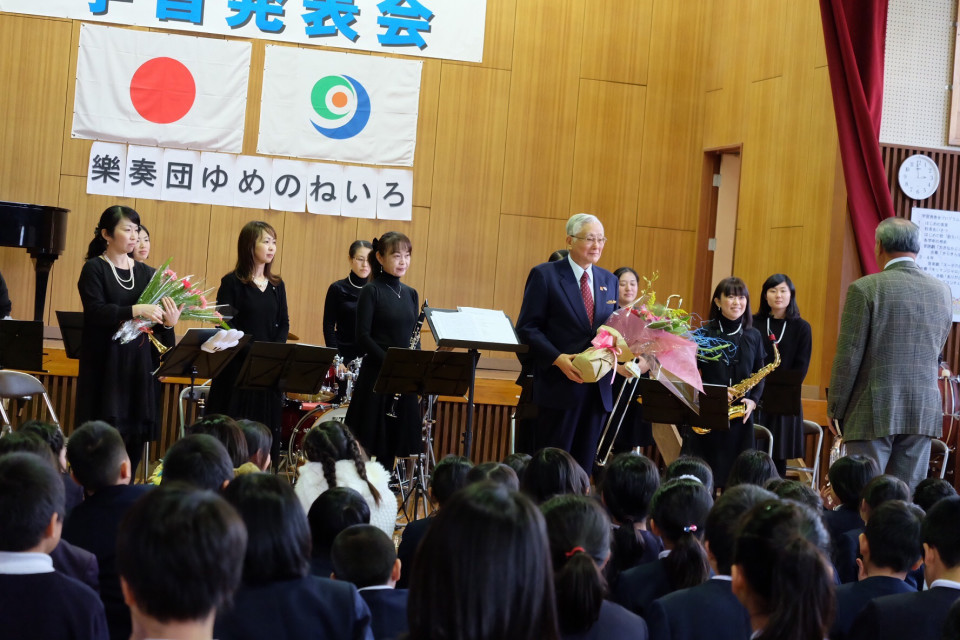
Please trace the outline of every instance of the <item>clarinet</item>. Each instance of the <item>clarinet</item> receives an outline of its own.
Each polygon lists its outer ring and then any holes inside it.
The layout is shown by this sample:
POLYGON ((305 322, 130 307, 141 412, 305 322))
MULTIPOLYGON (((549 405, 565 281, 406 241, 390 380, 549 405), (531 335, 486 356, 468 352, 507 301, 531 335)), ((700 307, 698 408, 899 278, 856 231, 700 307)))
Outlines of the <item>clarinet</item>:
MULTIPOLYGON (((428 308, 428 300, 424 299, 423 303, 420 310, 419 315, 413 329, 408 345, 408 349, 415 349, 419 347, 421 338, 420 334, 423 323, 425 320, 425 309, 428 308)), ((388 417, 397 418, 396 410, 397 404, 401 395, 400 393, 395 393, 390 407, 386 414, 388 417)))

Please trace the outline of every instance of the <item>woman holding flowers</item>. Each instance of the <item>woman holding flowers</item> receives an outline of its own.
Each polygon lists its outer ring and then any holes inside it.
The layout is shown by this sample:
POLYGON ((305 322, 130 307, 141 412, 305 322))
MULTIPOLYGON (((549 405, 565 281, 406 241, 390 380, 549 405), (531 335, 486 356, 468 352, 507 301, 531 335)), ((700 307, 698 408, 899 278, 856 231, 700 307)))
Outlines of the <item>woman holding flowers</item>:
POLYGON ((159 438, 160 382, 151 374, 155 368, 154 349, 146 336, 124 343, 113 339, 113 335, 124 321, 141 318, 156 322, 153 331, 156 337, 170 347, 175 342, 172 328, 178 322, 181 309, 169 298, 163 298, 160 304, 137 304, 138 299, 153 275, 154 269, 141 262, 136 262, 129 255, 138 243, 140 217, 134 209, 123 206, 111 206, 102 213, 89 246, 78 282, 78 288, 83 308, 84 320, 77 389, 77 424, 92 420, 103 420, 117 428, 123 436, 131 463, 131 473, 135 472, 141 458, 142 444, 159 438))
MULTIPOLYGON (((222 277, 216 303, 229 306, 224 310, 231 328, 238 329, 260 342, 286 342, 289 329, 289 320, 285 286, 279 275, 272 273, 271 266, 277 251, 277 233, 271 225, 262 221, 252 221, 243 226, 238 239, 238 255, 235 269, 222 277)), ((279 461, 280 430, 282 394, 276 390, 260 391, 236 389, 236 381, 247 352, 241 352, 235 356, 220 375, 212 383, 208 403, 208 412, 225 414, 237 419, 247 419, 261 422, 270 428, 273 435, 271 456, 274 461, 279 461)))
POLYGON ((370 456, 374 456, 388 471, 393 468, 393 457, 410 455, 420 449, 419 407, 416 394, 403 394, 396 403, 395 417, 387 415, 393 404, 393 394, 375 394, 373 389, 389 347, 409 348, 412 334, 418 318, 419 301, 417 291, 401 282, 409 267, 412 244, 407 236, 398 232, 388 232, 372 243, 372 267, 374 279, 362 288, 358 302, 356 334, 358 347, 365 355, 345 421, 370 456))
MULTIPOLYGON (((795 286, 786 274, 773 274, 764 282, 758 312, 752 321, 765 337, 764 343, 765 364, 774 360, 772 344, 776 344, 781 357, 780 371, 797 371, 799 377, 798 386, 802 384, 810 362, 812 347, 812 336, 810 324, 801 317, 796 301, 795 286)), ((760 422, 772 432, 774 445, 773 458, 779 474, 785 476, 787 459, 803 458, 805 454, 802 408, 798 415, 778 413, 776 407, 765 407, 760 409, 760 422)))
MULTIPOLYGON (((715 360, 699 361, 703 383, 732 387, 763 367, 764 352, 761 333, 753 328, 748 288, 740 278, 729 277, 720 281, 714 292, 709 324, 704 329, 709 338, 718 338, 731 344, 723 356, 715 360)), ((698 434, 686 429, 681 454, 700 456, 712 467, 717 489, 724 487, 733 461, 740 452, 755 447, 752 414, 762 393, 762 382, 752 388, 742 400, 747 407, 744 417, 730 420, 729 432, 715 429, 706 434, 698 434)))

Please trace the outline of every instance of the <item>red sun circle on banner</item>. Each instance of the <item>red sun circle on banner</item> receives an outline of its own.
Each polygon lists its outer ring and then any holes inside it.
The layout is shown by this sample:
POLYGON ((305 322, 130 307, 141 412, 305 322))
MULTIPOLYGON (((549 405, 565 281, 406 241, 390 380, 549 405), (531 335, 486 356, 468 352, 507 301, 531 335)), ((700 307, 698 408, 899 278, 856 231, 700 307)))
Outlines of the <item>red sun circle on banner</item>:
POLYGON ((157 57, 143 63, 135 72, 130 83, 130 95, 133 106, 144 119, 159 124, 168 124, 177 121, 186 115, 193 105, 196 97, 196 84, 192 74, 184 64, 174 59, 166 57, 157 57))

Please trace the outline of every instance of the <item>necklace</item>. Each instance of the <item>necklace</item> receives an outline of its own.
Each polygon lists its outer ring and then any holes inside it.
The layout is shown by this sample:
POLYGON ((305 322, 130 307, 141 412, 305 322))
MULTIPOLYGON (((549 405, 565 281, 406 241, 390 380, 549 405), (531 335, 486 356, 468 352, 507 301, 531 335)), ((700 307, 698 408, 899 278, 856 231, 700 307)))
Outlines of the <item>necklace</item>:
POLYGON ((741 333, 743 326, 742 322, 738 322, 738 325, 736 330, 732 332, 727 332, 723 326, 723 320, 721 317, 719 320, 719 325, 721 330, 725 335, 732 336, 741 333))
POLYGON ((101 258, 108 263, 119 286, 125 290, 132 290, 135 285, 134 279, 135 277, 134 270, 130 267, 130 274, 129 278, 125 280, 120 277, 114 264, 105 254, 101 254, 101 258))
POLYGON ((353 287, 357 289, 362 289, 362 285, 357 285, 353 283, 353 275, 354 275, 351 271, 351 274, 349 274, 347 279, 349 284, 353 287))
POLYGON ((392 286, 388 283, 384 282, 392 292, 396 293, 396 294, 399 300, 401 297, 402 288, 402 284, 398 283, 399 285, 397 290, 393 290, 392 286))
MULTIPOLYGON (((781 330, 780 335, 775 341, 774 339, 774 344, 779 344, 784 334, 787 323, 786 319, 783 320, 783 326, 781 330)), ((766 321, 767 335, 771 336, 772 334, 770 326, 770 317, 768 316, 766 321)))

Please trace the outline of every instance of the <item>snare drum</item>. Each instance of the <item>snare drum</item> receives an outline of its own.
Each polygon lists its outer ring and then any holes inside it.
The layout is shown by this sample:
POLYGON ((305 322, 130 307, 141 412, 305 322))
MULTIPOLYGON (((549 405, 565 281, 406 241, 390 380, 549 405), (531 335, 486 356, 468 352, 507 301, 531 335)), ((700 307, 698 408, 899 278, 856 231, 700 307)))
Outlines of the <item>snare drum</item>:
POLYGON ((288 463, 291 469, 295 469, 301 463, 302 443, 304 437, 309 429, 318 424, 331 420, 344 421, 348 410, 347 405, 334 406, 327 404, 319 403, 314 408, 303 415, 292 431, 288 441, 288 463))

